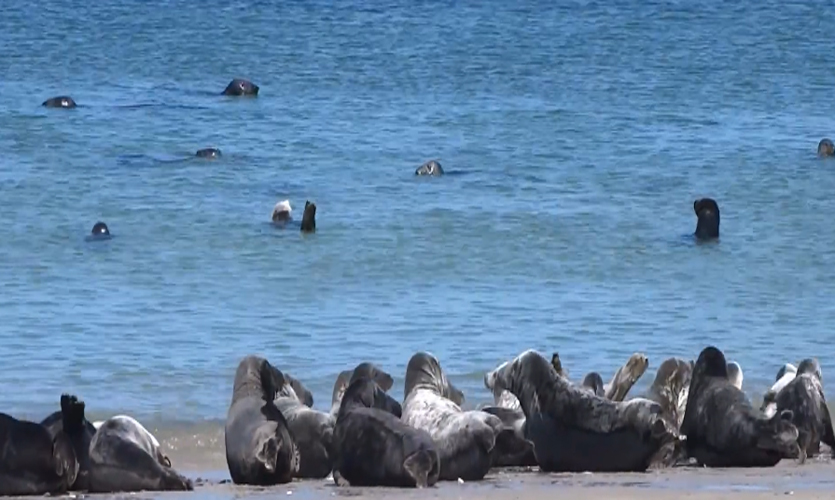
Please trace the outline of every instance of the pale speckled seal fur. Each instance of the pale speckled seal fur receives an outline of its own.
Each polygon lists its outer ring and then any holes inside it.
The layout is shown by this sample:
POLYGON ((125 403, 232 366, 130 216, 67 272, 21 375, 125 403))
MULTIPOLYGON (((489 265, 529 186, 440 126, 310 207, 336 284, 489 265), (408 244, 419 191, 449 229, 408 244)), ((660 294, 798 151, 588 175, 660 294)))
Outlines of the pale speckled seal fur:
POLYGON ((776 396, 790 381, 794 379, 797 373, 797 367, 787 362, 777 373, 776 381, 768 391, 764 394, 761 409, 768 418, 772 416, 777 412, 776 400, 776 396))
POLYGON ((820 365, 816 359, 809 358, 802 361, 797 368, 797 375, 776 395, 776 407, 777 413, 787 410, 791 411, 793 417, 791 422, 798 428, 799 462, 804 463, 807 457, 815 457, 820 452, 820 442, 827 444, 830 448, 835 449, 835 436, 831 417, 825 399, 820 365))
POLYGON ((440 164, 437 160, 431 160, 426 162, 417 168, 415 172, 415 176, 442 176, 444 173, 443 169, 440 164))
POLYGON ((738 362, 731 361, 727 363, 727 372, 728 378, 732 385, 738 389, 742 390, 744 375, 741 367, 738 362))
MULTIPOLYGON (((645 398, 654 401, 662 407, 662 415, 669 429, 676 435, 680 437, 680 429, 685 413, 694 362, 676 358, 670 358, 661 363, 657 371, 655 378, 645 394, 645 398)), ((656 468, 670 467, 686 460, 686 450, 681 440, 677 440, 662 447, 653 459, 651 467, 656 468)))
POLYGON ((624 365, 619 368, 613 376, 610 382, 604 386, 605 397, 613 401, 623 401, 628 393, 634 385, 643 375, 648 367, 649 361, 647 357, 641 353, 633 353, 624 365))

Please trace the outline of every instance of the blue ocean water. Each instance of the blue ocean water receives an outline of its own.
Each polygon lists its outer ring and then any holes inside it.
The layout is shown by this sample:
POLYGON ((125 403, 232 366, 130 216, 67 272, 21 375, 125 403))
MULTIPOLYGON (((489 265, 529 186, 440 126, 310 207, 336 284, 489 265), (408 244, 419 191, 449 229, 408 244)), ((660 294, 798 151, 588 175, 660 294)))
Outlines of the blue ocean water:
POLYGON ((484 371, 528 348, 558 352, 573 376, 597 369, 606 379, 636 350, 648 354, 651 366, 636 391, 649 384, 659 363, 668 356, 695 358, 704 346, 714 343, 744 367, 746 389, 761 394, 782 363, 818 355, 825 375, 834 369, 835 277, 835 162, 816 159, 816 142, 835 133, 832 54, 835 11, 828 2, 536 1, 272 1, 104 0, 100 2, 4 0, 0 6, 0 383, 3 412, 38 418, 57 408, 60 392, 78 393, 94 416, 126 411, 139 418, 186 422, 224 418, 237 362, 246 354, 260 353, 310 386, 319 408, 326 408, 336 373, 370 359, 396 376, 395 395, 402 396, 404 366, 415 350, 431 350, 472 403, 490 398, 481 381, 484 371), (287 197, 299 218, 306 199, 318 204, 317 234, 275 229, 269 223, 272 206, 287 197), (695 198, 717 198, 722 212, 721 241, 709 245, 692 242, 695 198), (257 99, 231 99, 218 95, 233 77, 249 78, 262 88, 257 99), (437 157, 450 175, 440 178, 414 178, 417 165, 437 157), (67 93, 80 104, 74 111, 41 108, 42 100, 67 93), (105 243, 84 239, 97 220, 106 221, 115 237, 105 243), (214 146, 224 151, 219 162, 191 159, 196 149, 214 146))

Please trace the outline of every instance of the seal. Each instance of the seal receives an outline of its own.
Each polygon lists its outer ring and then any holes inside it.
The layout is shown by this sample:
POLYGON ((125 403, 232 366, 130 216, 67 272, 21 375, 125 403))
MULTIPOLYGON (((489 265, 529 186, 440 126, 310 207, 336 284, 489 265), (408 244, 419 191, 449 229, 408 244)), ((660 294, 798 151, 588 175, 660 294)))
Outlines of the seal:
POLYGON ((45 427, 54 440, 63 433, 69 439, 79 467, 74 483, 68 488, 72 491, 85 491, 89 489, 89 473, 90 467, 89 450, 92 439, 97 429, 85 418, 85 405, 83 401, 78 400, 75 395, 63 394, 60 401, 62 409, 51 414, 42 421, 41 425, 45 427))
POLYGON ((683 445, 680 429, 685 412, 694 362, 676 358, 667 358, 659 367, 652 383, 645 393, 643 397, 659 404, 662 410, 662 416, 668 429, 680 439, 662 446, 651 461, 651 468, 662 468, 672 466, 687 459, 686 451, 683 445))
POLYGON ((94 225, 91 231, 91 237, 95 239, 108 239, 111 235, 108 226, 104 222, 98 221, 94 225))
POLYGON ((263 358, 250 355, 242 359, 236 371, 231 404, 227 416, 225 428, 226 458, 232 481, 236 484, 267 486, 288 483, 299 470, 299 454, 289 430, 287 421, 274 402, 279 390, 287 383, 282 373, 263 358))
POLYGON ((768 418, 754 408, 744 393, 728 379, 728 367, 724 354, 714 346, 707 346, 700 354, 693 368, 685 414, 681 426, 681 434, 687 436, 685 445, 688 456, 696 459, 699 464, 709 467, 767 467, 776 465, 781 459, 796 456, 798 452, 798 430, 791 422, 793 415, 789 409, 768 418))
POLYGON ((623 401, 628 393, 634 385, 643 375, 648 367, 649 361, 647 357, 641 353, 633 353, 624 365, 619 368, 613 376, 610 382, 604 386, 605 397, 613 401, 623 401))
POLYGON ((434 485, 439 480, 440 458, 432 439, 427 432, 413 428, 401 420, 401 406, 372 380, 366 377, 359 377, 350 384, 344 394, 337 418, 334 433, 336 456, 333 476, 336 485, 408 487, 426 488, 434 485))
POLYGON ((289 200, 284 200, 277 202, 272 212, 271 219, 273 223, 282 225, 291 220, 292 207, 291 206, 289 200))
POLYGON ((694 235, 698 240, 708 240, 719 238, 720 214, 717 202, 710 198, 703 198, 694 201, 694 210, 698 220, 696 229, 694 235))
POLYGON ((352 381, 364 377, 369 378, 375 382, 383 391, 388 392, 393 385, 393 379, 391 375, 370 362, 362 362, 352 370, 346 370, 341 372, 336 379, 332 395, 332 402, 331 413, 334 417, 337 415, 341 401, 345 391, 352 381))
POLYGON ((502 432, 497 435, 493 456, 492 467, 525 467, 538 465, 534 453, 533 444, 526 440, 524 432, 526 418, 521 409, 510 409, 497 406, 487 406, 480 410, 497 417, 502 421, 503 428, 513 433, 502 432))
POLYGON ((56 96, 48 99, 42 103, 42 106, 50 108, 63 108, 67 109, 76 108, 77 106, 76 102, 72 98, 68 96, 56 96))
POLYGON ((776 400, 776 396, 790 381, 794 379, 797 373, 797 367, 787 362, 785 365, 778 370, 775 384, 764 394, 762 404, 760 409, 764 412, 767 417, 772 417, 777 412, 776 400))
POLYGON ((835 145, 831 139, 825 138, 819 142, 817 149, 817 153, 819 157, 835 157, 835 145))
POLYGON ((310 201, 306 201, 301 224, 300 228, 302 232, 308 233, 315 232, 316 228, 316 222, 315 218, 316 214, 316 205, 310 201))
POLYGON ((731 361, 727 363, 727 368, 728 378, 731 383, 738 389, 742 390, 743 376, 743 372, 740 365, 736 362, 731 361))
POLYGON ((260 87, 245 79, 235 78, 230 82, 222 93, 222 95, 231 96, 248 96, 253 97, 257 96, 260 89, 260 87))
POLYGON ((174 470, 168 457, 163 454, 155 437, 133 418, 126 416, 116 416, 104 421, 98 429, 92 439, 89 452, 90 462, 89 489, 91 493, 133 492, 144 491, 190 491, 194 489, 191 481, 174 470))
MULTIPOLYGON (((0 496, 49 495, 65 494, 76 481, 79 465, 74 452, 72 440, 62 431, 57 431, 54 437, 47 428, 37 423, 18 419, 0 412, 0 496)), ((71 411, 62 414, 62 423, 67 429, 74 428, 79 424, 77 412, 71 411)))
POLYGON ((283 373, 286 382, 292 389, 299 401, 307 407, 313 407, 314 402, 312 393, 297 379, 292 376, 288 373, 283 373))
POLYGON ((212 159, 216 159, 221 157, 222 153, 220 149, 216 148, 205 148, 197 151, 195 156, 199 158, 212 159))
POLYGON ((440 176, 444 174, 444 172, 439 162, 435 160, 431 160, 426 162, 417 168, 415 172, 415 176, 440 176))
POLYGON ((600 397, 605 397, 605 393, 603 380, 599 373, 595 372, 591 372, 585 376, 582 382, 582 387, 586 389, 590 392, 600 397))
POLYGON ((827 406, 823 389, 822 372, 819 362, 813 358, 806 358, 798 365, 796 377, 789 381, 783 389, 776 395, 776 412, 790 411, 793 417, 792 422, 798 430, 799 462, 804 463, 807 457, 814 457, 819 453, 821 440, 835 452, 835 434, 830 413, 827 406))
POLYGON ((512 434, 512 430, 505 429, 501 420, 497 416, 481 411, 464 411, 452 399, 452 389, 436 357, 426 352, 419 352, 412 356, 407 366, 404 391, 403 420, 412 427, 427 431, 434 441, 440 458, 440 480, 482 480, 492 464, 493 453, 498 433, 505 432, 512 434))

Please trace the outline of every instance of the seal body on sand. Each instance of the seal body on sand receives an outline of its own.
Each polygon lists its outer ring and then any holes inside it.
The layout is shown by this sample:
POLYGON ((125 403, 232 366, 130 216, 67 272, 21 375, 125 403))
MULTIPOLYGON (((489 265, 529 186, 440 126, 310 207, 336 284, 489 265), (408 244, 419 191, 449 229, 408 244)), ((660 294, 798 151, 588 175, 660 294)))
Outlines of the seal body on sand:
POLYGON ((69 488, 73 491, 83 491, 89 489, 89 471, 90 467, 89 450, 92 439, 97 429, 85 417, 85 404, 75 396, 64 394, 61 398, 61 410, 53 413, 44 419, 41 423, 49 432, 53 439, 57 439, 62 432, 70 440, 79 467, 75 481, 69 488))
POLYGON ((289 200, 283 200, 276 203, 273 210, 271 217, 272 223, 282 225, 291 220, 292 207, 291 206, 289 200))
POLYGON ((741 366, 736 362, 731 361, 727 363, 727 370, 728 378, 732 385, 738 389, 742 390, 742 386, 744 378, 743 372, 741 366))
POLYGON ((783 458, 794 457, 798 452, 798 430, 791 422, 793 415, 788 409, 769 419, 752 406, 745 394, 728 380, 727 363, 722 351, 710 345, 700 353, 693 370, 686 409, 680 432, 686 436, 686 452, 701 464, 710 467, 758 467, 773 466, 783 458))
POLYGON ((818 143, 817 153, 819 157, 831 157, 835 156, 835 145, 831 139, 825 138, 818 143))
POLYGON ((258 95, 260 87, 245 79, 234 78, 226 87, 222 94, 229 96, 249 96, 253 97, 258 95))
MULTIPOLYGON (((694 362, 675 358, 669 358, 660 365, 657 371, 656 376, 644 397, 659 404, 662 409, 662 414, 667 426, 674 434, 680 438, 680 429, 685 413, 694 362)), ((662 446, 653 459, 651 467, 656 468, 669 467, 686 460, 686 450, 681 439, 662 446)))
POLYGON ((800 450, 799 456, 801 464, 808 457, 813 457, 819 453, 821 440, 835 451, 835 438, 831 417, 826 402, 822 382, 822 372, 817 359, 804 359, 797 368, 797 374, 776 396, 777 413, 788 410, 793 414, 792 422, 798 429, 798 443, 800 450))
POLYGON ((430 487, 438 481, 440 470, 440 460, 432 438, 424 431, 411 427, 400 419, 401 410, 400 405, 371 379, 360 377, 352 382, 346 390, 340 407, 334 432, 336 455, 334 470, 334 480, 338 485, 346 482, 352 486, 430 487))
POLYGON ((196 157, 201 158, 212 159, 216 159, 222 156, 221 150, 217 148, 205 148, 197 151, 195 155, 196 157))
POLYGON ((768 418, 772 416, 777 412, 776 400, 776 396, 790 381, 794 379, 797 373, 797 367, 787 362, 778 372, 775 384, 764 394, 761 409, 768 418))
POLYGON ((525 428, 526 438, 533 443, 535 456, 541 469, 547 472, 598 472, 645 471, 650 465, 652 459, 661 446, 676 438, 665 426, 660 405, 645 399, 634 399, 627 402, 616 402, 595 395, 573 385, 556 373, 545 358, 536 351, 528 350, 499 368, 495 374, 496 383, 512 392, 519 400, 526 417, 525 428))
POLYGON ((492 467, 521 467, 537 465, 533 446, 525 437, 525 416, 521 409, 511 409, 495 406, 488 406, 480 410, 500 418, 505 429, 512 431, 512 433, 502 432, 498 434, 493 452, 492 467))
POLYGON ((719 237, 720 215, 719 208, 717 202, 710 198, 703 198, 694 201, 694 210, 698 220, 696 230, 694 235, 697 239, 704 240, 715 239, 719 237))
POLYGON ((299 469, 299 455, 289 430, 287 421, 274 402, 278 392, 286 383, 282 373, 263 358, 251 354, 241 361, 236 372, 232 400, 226 420, 225 435, 227 463, 233 483, 266 486, 290 482, 299 469))
POLYGON ((315 232, 316 228, 316 204, 306 201, 301 224, 300 228, 301 232, 310 233, 315 232))
POLYGON ((426 162, 417 168, 414 175, 421 176, 440 176, 444 174, 444 172, 439 162, 435 160, 431 160, 426 162))
POLYGON ((498 433, 505 432, 512 434, 511 430, 505 430, 500 418, 482 411, 463 411, 460 406, 451 400, 452 389, 437 359, 429 353, 419 352, 412 356, 407 367, 404 394, 403 420, 412 427, 426 431, 433 439, 441 461, 440 480, 481 480, 487 473, 492 463, 492 455, 498 433))
POLYGON ((103 422, 93 437, 90 447, 90 492, 100 493, 151 491, 186 491, 193 490, 192 482, 174 470, 169 459, 161 452, 157 439, 132 417, 118 415, 103 422))
POLYGON ((52 108, 75 108, 77 105, 75 101, 71 97, 67 96, 56 96, 48 99, 42 103, 42 106, 52 108))

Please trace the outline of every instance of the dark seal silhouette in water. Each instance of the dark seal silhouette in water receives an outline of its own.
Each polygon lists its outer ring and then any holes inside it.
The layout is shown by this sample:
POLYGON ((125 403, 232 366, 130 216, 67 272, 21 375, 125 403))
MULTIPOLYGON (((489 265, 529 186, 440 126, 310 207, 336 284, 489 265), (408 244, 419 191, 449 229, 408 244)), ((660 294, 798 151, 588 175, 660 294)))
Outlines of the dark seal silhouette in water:
POLYGON ((776 396, 777 413, 784 411, 790 411, 792 415, 792 422, 798 429, 799 460, 802 464, 809 457, 814 457, 819 453, 821 440, 835 451, 835 437, 832 420, 826 402, 822 382, 822 373, 818 360, 809 358, 802 361, 798 366, 796 377, 789 382, 776 396))
POLYGON ((76 479, 69 489, 73 491, 85 491, 89 489, 89 477, 90 463, 89 452, 91 441, 97 429, 85 418, 85 405, 83 401, 78 400, 76 396, 65 394, 61 396, 61 410, 53 413, 44 419, 41 423, 55 440, 62 432, 69 440, 72 445, 79 467, 76 479))
POLYGON ((371 362, 362 362, 352 370, 345 370, 339 373, 335 382, 332 394, 332 406, 330 412, 335 418, 338 413, 343 395, 350 383, 360 378, 368 378, 374 381, 383 391, 388 392, 393 385, 393 380, 392 376, 371 362))
POLYGON ((108 226, 103 222, 99 221, 94 224, 90 234, 91 238, 96 239, 108 239, 111 235, 108 226))
POLYGON ((199 158, 210 159, 216 159, 221 157, 222 153, 220 149, 216 148, 205 148, 197 151, 195 156, 199 158))
POLYGON ((825 138, 818 143, 817 153, 819 157, 835 157, 835 145, 832 140, 825 138))
POLYGON ((222 95, 231 96, 248 96, 252 97, 257 96, 260 89, 261 88, 248 80, 236 78, 230 82, 222 93, 222 95))
POLYGON ((351 382, 344 394, 334 430, 336 457, 333 474, 335 483, 339 485, 347 483, 352 486, 427 487, 432 486, 438 481, 440 470, 440 460, 432 438, 424 431, 413 428, 401 420, 401 406, 371 379, 361 377, 351 382))
MULTIPOLYGON (((41 424, 17 419, 0 412, 0 496, 49 495, 58 495, 66 493, 76 480, 79 468, 71 440, 64 432, 58 430, 53 438, 48 429, 41 424)), ((73 428, 78 422, 73 420, 78 414, 68 412, 61 417, 67 428, 73 428)))
POLYGON ((301 232, 311 233, 316 231, 316 210, 317 208, 315 204, 310 202, 311 201, 306 201, 304 211, 300 228, 301 232))
POLYGON ((77 107, 76 103, 71 97, 67 96, 56 96, 48 99, 42 103, 42 106, 50 108, 62 108, 69 109, 77 107))
POLYGON ((694 210, 698 220, 696 230, 694 236, 700 240, 709 240, 719 238, 720 217, 720 213, 718 205, 716 201, 710 198, 703 198, 694 201, 694 210))
POLYGON ((440 176, 444 174, 444 172, 439 162, 435 160, 431 160, 426 162, 417 168, 415 172, 415 176, 440 176))
POLYGON ((798 430, 791 422, 793 415, 790 410, 785 410, 769 418, 753 407, 745 394, 728 379, 727 363, 722 351, 710 345, 700 353, 693 369, 685 413, 680 432, 687 437, 685 444, 688 456, 696 459, 699 464, 711 467, 767 467, 776 465, 781 459, 798 456, 798 430))
POLYGON ((172 468, 170 460, 163 454, 155 437, 133 418, 126 416, 115 416, 103 422, 93 437, 90 447, 90 471, 89 480, 91 493, 133 492, 146 491, 193 491, 193 482, 172 468))
POLYGON ((664 424, 659 404, 639 397, 626 402, 617 402, 592 394, 587 390, 575 386, 559 375, 542 355, 530 349, 491 372, 495 384, 507 389, 517 397, 526 418, 525 437, 533 443, 536 458, 541 470, 547 472, 615 472, 646 471, 659 448, 676 438, 664 424))
POLYGON ((233 483, 266 486, 288 483, 299 470, 299 454, 291 435, 287 421, 274 402, 279 391, 286 383, 282 373, 263 358, 250 354, 240 362, 235 375, 232 400, 226 420, 225 435, 227 463, 233 483))

